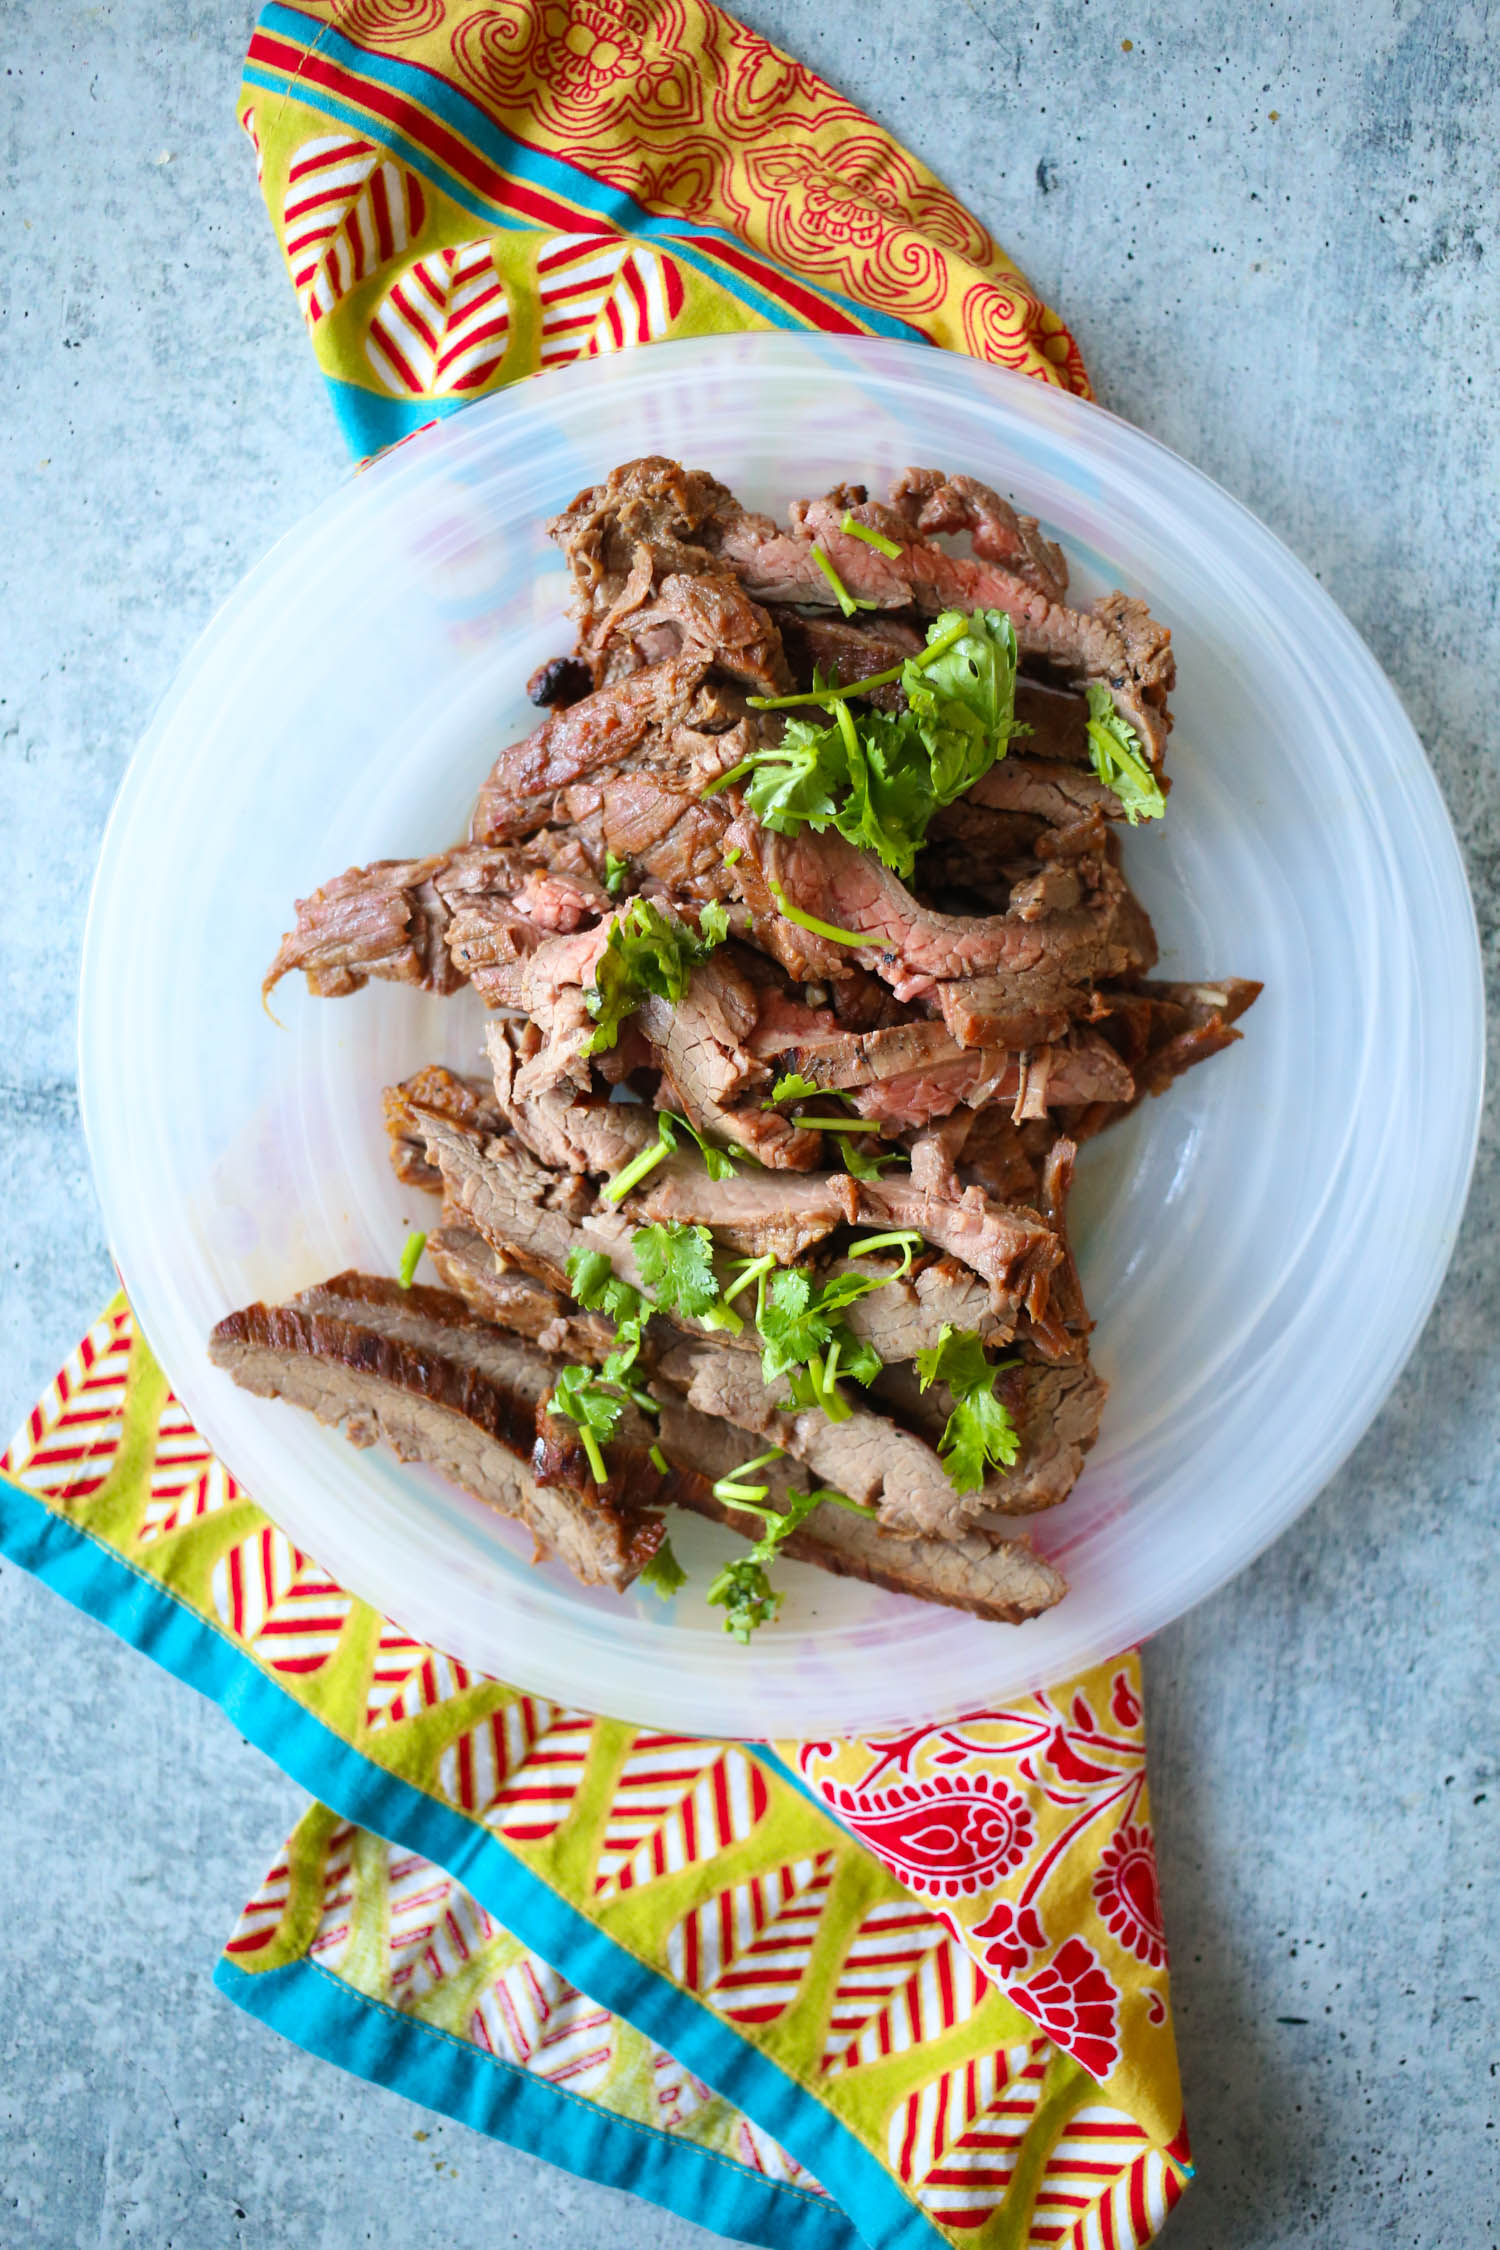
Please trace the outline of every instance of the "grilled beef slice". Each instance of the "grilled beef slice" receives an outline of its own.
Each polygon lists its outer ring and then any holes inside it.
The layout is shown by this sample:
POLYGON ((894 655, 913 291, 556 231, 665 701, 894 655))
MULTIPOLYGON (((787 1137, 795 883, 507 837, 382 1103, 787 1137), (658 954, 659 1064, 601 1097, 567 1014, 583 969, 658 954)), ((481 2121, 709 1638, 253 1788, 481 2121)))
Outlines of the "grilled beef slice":
MULTIPOLYGON (((871 1519, 828 1504, 816 1509, 782 1545, 783 1555, 899 1593, 965 1610, 992 1622, 1019 1623, 1055 1605, 1067 1589, 1063 1576, 1022 1538, 1001 1535, 989 1526, 971 1526, 952 1539, 895 1536, 871 1519)), ((744 1440, 732 1426, 696 1411, 672 1393, 664 1394, 657 1441, 668 1459, 698 1472, 696 1482, 679 1474, 676 1501, 752 1540, 760 1534, 760 1521, 715 1499, 711 1485, 744 1461, 744 1440)), ((788 1492, 806 1483, 791 1464, 780 1461, 755 1472, 769 1486, 772 1504, 785 1505, 788 1492)))
POLYGON ((584 1582, 624 1590, 660 1544, 665 1530, 646 1497, 660 1492, 660 1479, 623 1475, 603 1489, 587 1478, 573 1485, 542 1483, 532 1468, 553 1364, 474 1320, 460 1299, 442 1291, 413 1290, 405 1305, 397 1284, 346 1274, 308 1294, 310 1304, 252 1305, 220 1322, 210 1339, 210 1357, 245 1389, 305 1406, 325 1423, 342 1426, 356 1445, 383 1439, 404 1460, 424 1461, 500 1512, 517 1517, 584 1582))

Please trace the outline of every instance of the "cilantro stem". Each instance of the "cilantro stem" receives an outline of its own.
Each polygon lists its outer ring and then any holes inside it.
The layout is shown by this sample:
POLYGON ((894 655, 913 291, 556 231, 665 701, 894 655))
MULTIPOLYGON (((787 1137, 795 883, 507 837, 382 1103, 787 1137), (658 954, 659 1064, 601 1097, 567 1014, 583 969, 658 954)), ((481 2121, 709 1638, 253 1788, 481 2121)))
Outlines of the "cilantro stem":
POLYGON ((865 1120, 846 1117, 824 1117, 793 1113, 789 1121, 797 1128, 834 1131, 840 1133, 880 1132, 882 1128, 879 1120, 865 1120))
POLYGON ((595 1435, 585 1421, 577 1424, 580 1439, 595 1482, 600 1485, 608 1483, 608 1472, 603 1455, 595 1435))
POLYGON ((721 1300, 718 1304, 711 1305, 706 1312, 699 1316, 701 1325, 709 1330, 737 1334, 743 1331, 744 1321, 721 1300))
POLYGON ((879 607, 878 603, 852 596, 844 586, 832 562, 819 546, 813 544, 810 550, 812 558, 830 585, 839 607, 846 618, 851 617, 860 609, 873 609, 879 607))
POLYGON ((670 1466, 658 1444, 653 1444, 649 1451, 649 1459, 660 1475, 667 1476, 670 1472, 670 1466))
POLYGON ((413 1286, 415 1274, 427 1242, 427 1233, 413 1231, 408 1237, 403 1248, 398 1270, 398 1285, 404 1290, 408 1290, 413 1286))
POLYGON ((766 875, 767 885, 780 914, 790 922, 830 941, 860 947, 872 944, 871 934, 867 932, 854 932, 822 921, 805 913, 788 899, 783 888, 775 877, 766 875))
POLYGON ((697 793, 699 801, 704 802, 732 784, 754 768, 760 761, 760 753, 742 760, 725 773, 719 776, 697 793))
POLYGON ((968 621, 964 620, 948 628, 921 651, 884 671, 848 685, 837 685, 777 698, 750 696, 745 699, 750 707, 761 710, 775 710, 805 706, 830 707, 842 699, 862 696, 879 687, 899 682, 907 663, 922 671, 966 635, 969 629, 968 621))
POLYGON ((744 1269, 737 1280, 722 1292, 721 1303, 725 1306, 731 1305, 733 1299, 761 1278, 776 1265, 774 1253, 767 1253, 757 1259, 743 1261, 744 1269))
POLYGON ((850 1246, 848 1254, 851 1258, 871 1255, 888 1249, 899 1248, 903 1250, 903 1261, 893 1279, 903 1277, 910 1269, 915 1249, 923 1244, 924 1237, 913 1229, 885 1233, 866 1238, 850 1246))
POLYGON ((878 551, 888 559, 900 559, 902 547, 879 531, 856 521, 850 512, 846 510, 839 529, 843 534, 861 541, 878 551))
POLYGON ((712 1488, 714 1497, 727 1505, 747 1507, 757 1513, 769 1516, 771 1512, 759 1505, 768 1499, 769 1488, 767 1484, 749 1485, 740 1481, 767 1464, 784 1458, 784 1448, 774 1447, 740 1465, 715 1482, 712 1488))
POLYGON ((673 1144, 660 1136, 657 1143, 639 1152, 603 1191, 604 1200, 615 1205, 666 1158, 673 1144))

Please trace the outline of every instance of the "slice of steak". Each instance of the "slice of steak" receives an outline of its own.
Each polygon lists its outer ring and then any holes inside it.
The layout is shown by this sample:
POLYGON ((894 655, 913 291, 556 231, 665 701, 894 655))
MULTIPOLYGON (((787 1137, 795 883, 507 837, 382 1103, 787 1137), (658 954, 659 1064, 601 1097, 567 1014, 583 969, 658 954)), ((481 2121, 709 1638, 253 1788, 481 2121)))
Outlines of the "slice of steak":
MULTIPOLYGON (((898 1538, 871 1519, 827 1503, 814 1511, 783 1544, 781 1554, 888 1590, 967 1611, 988 1621, 1016 1624, 1053 1606, 1066 1592, 1065 1578, 1023 1539, 975 1526, 953 1539, 898 1538)), ((716 1499, 711 1486, 744 1460, 743 1441, 731 1426, 702 1414, 669 1393, 663 1400, 658 1440, 666 1457, 681 1467, 675 1497, 679 1503, 751 1540, 761 1535, 761 1521, 716 1499)), ((789 1493, 803 1482, 788 1463, 771 1463, 756 1475, 770 1486, 771 1504, 785 1506, 789 1493)))
POLYGON ((569 1361, 599 1364, 615 1345, 614 1325, 602 1315, 584 1311, 564 1294, 519 1269, 502 1265, 499 1255, 479 1233, 460 1219, 447 1219, 427 1235, 426 1252, 446 1287, 459 1295, 479 1318, 533 1341, 544 1351, 569 1361))
MULTIPOLYGON (((786 654, 797 688, 811 690, 815 672, 825 681, 847 686, 891 670, 925 647, 925 632, 900 618, 888 617, 860 621, 846 620, 814 608, 780 606, 772 612, 779 626, 786 654)), ((866 700, 880 708, 899 712, 907 700, 898 681, 875 689, 866 700)))
POLYGON ((709 1226, 723 1249, 752 1257, 770 1253, 783 1263, 791 1263, 843 1223, 856 1223, 860 1215, 860 1186, 844 1174, 777 1174, 760 1172, 712 1181, 698 1156, 677 1155, 660 1164, 628 1197, 624 1207, 634 1224, 671 1220, 709 1226))
MULTIPOLYGON (((1096 1438, 1108 1387, 1084 1359, 1056 1365, 1025 1356, 998 1375, 994 1392, 1011 1415, 1021 1444, 1014 1469, 992 1473, 981 1494, 966 1496, 979 1502, 978 1519, 985 1522, 995 1515, 1035 1513, 1057 1505, 1073 1490, 1096 1438)), ((945 1385, 937 1384, 922 1392, 911 1366, 887 1367, 872 1386, 872 1399, 926 1434, 933 1446, 939 1445, 953 1404, 945 1385)))
POLYGON ((453 1123, 450 1117, 411 1104, 413 1122, 425 1137, 429 1159, 441 1173, 449 1214, 469 1225, 513 1263, 559 1291, 567 1291, 567 1258, 575 1243, 579 1222, 593 1205, 592 1189, 580 1174, 549 1171, 512 1136, 489 1138, 453 1123))
POLYGON ((494 1069, 495 1098, 501 1118, 532 1153, 552 1169, 609 1177, 657 1138, 656 1119, 643 1104, 619 1102, 577 1093, 567 1081, 547 1086, 527 1099, 520 1090, 529 1070, 545 1050, 535 1026, 496 1021, 487 1026, 486 1044, 494 1069))
POLYGON ((857 505, 854 514, 899 543, 902 552, 892 560, 841 527, 847 502, 842 492, 828 498, 792 503, 787 533, 762 516, 743 515, 725 528, 719 550, 759 602, 835 606, 833 590, 811 551, 816 543, 850 596, 883 610, 915 607, 926 617, 951 609, 998 609, 1011 617, 1022 657, 1069 687, 1103 684, 1154 766, 1160 766, 1170 725, 1167 700, 1176 676, 1169 631, 1151 618, 1143 603, 1116 591, 1077 611, 1035 582, 1035 557, 1025 564, 954 556, 920 536, 896 510, 857 505))
POLYGON ((440 1065, 427 1065, 398 1086, 385 1088, 382 1098, 393 1168, 400 1183, 440 1194, 443 1176, 427 1158, 425 1140, 413 1116, 414 1103, 451 1119, 456 1124, 486 1136, 501 1130, 504 1123, 491 1084, 476 1077, 461 1076, 440 1065))
POLYGON ((617 636, 631 640, 652 663, 675 657, 700 658, 746 688, 771 697, 788 693, 792 682, 777 624, 766 610, 750 598, 736 574, 720 565, 689 574, 678 570, 661 577, 638 608, 613 615, 603 639, 589 644, 596 659, 617 636))
POLYGON ((472 839, 492 844, 522 837, 549 819, 557 792, 594 773, 615 770, 652 732, 688 722, 709 665, 699 652, 638 670, 549 715, 525 739, 502 750, 478 795, 471 821, 472 839))
POLYGON ((908 467, 891 488, 890 507, 921 538, 968 533, 977 559, 1005 564, 1052 601, 1063 601, 1068 587, 1068 567, 1061 548, 1045 539, 1035 517, 1021 516, 988 486, 965 474, 947 475, 945 471, 908 467))
POLYGON ((376 862, 365 868, 351 868, 296 904, 296 925, 284 937, 262 987, 266 997, 290 970, 304 970, 310 990, 322 997, 343 996, 361 988, 372 976, 447 994, 459 988, 464 976, 449 958, 447 935, 452 917, 475 897, 496 894, 508 898, 525 881, 529 863, 523 854, 477 846, 462 846, 420 859, 376 862))
POLYGON ((989 917, 951 916, 923 906, 889 869, 833 831, 820 835, 807 828, 795 838, 772 834, 747 814, 735 821, 729 837, 743 855, 735 870, 742 882, 747 864, 757 867, 770 905, 793 909, 825 926, 858 934, 863 942, 853 949, 856 961, 880 974, 902 1000, 923 997, 940 981, 1005 971, 1049 980, 1037 1005, 1043 1013, 1053 1007, 1053 995, 1103 977, 1125 973, 1130 950, 1117 930, 1123 879, 1106 857, 1082 864, 1085 902, 1072 911, 1027 912, 1029 897, 1018 911, 989 917))
POLYGON ((881 1524, 901 1536, 955 1537, 978 1515, 1007 1505, 1009 1477, 997 1474, 976 1491, 960 1494, 954 1487, 930 1439, 871 1409, 851 1385, 847 1417, 835 1422, 819 1409, 799 1410, 785 1403, 784 1385, 766 1385, 757 1361, 747 1353, 684 1339, 665 1346, 651 1377, 658 1397, 665 1387, 676 1390, 699 1412, 728 1421, 756 1441, 750 1453, 773 1445, 811 1472, 813 1479, 877 1509, 881 1524))
MULTIPOLYGON (((748 1047, 779 1071, 798 1072, 816 1084, 849 1094, 860 1114, 895 1128, 919 1127, 960 1107, 1005 1100, 1027 1115, 1054 1104, 1097 1099, 1130 1099, 1133 1085, 1118 1055, 1098 1035, 1071 1025, 1063 1012, 1047 1018, 1003 1014, 1003 1003, 996 1004, 997 1031, 1061 1033, 1029 1055, 1002 1040, 994 1045, 962 1044, 943 1022, 920 1018, 865 1034, 845 1032, 827 1012, 803 1009, 775 995, 764 1006, 748 1047)), ((960 1014, 955 1030, 984 1030, 985 1018, 960 1014)), ((1019 980, 983 980, 989 991, 1013 992, 1019 980)), ((962 988, 939 984, 939 999, 962 988)), ((1080 988, 1079 1007, 1088 1005, 1088 994, 1080 988)))
POLYGON ((565 556, 572 579, 580 642, 586 651, 607 640, 616 622, 645 600, 656 583, 671 573, 694 575, 714 567, 723 524, 742 513, 732 494, 706 472, 689 471, 664 456, 647 456, 613 468, 604 480, 579 492, 566 510, 548 522, 547 533, 565 556))
POLYGON ((665 1078, 657 1106, 679 1110, 703 1133, 743 1148, 770 1169, 810 1171, 818 1164, 823 1146, 820 1132, 798 1129, 783 1111, 763 1105, 772 1083, 772 1071, 743 1044, 757 1017, 757 992, 726 948, 698 966, 679 1002, 648 996, 635 1017, 665 1078))
POLYGON ((1061 1113, 1065 1129, 1077 1140, 1089 1139, 1125 1115, 1148 1094, 1160 1094, 1185 1071, 1237 1042, 1242 1034, 1233 1026, 1264 989, 1258 981, 1232 978, 1197 984, 1156 980, 1121 990, 1105 988, 1097 997, 1101 1030, 1125 1060, 1138 1088, 1134 1101, 1121 1103, 1095 1102, 1061 1113))
POLYGON ((383 1439, 405 1461, 424 1461, 487 1504, 526 1523, 542 1546, 566 1563, 583 1582, 625 1589, 660 1544, 665 1532, 659 1516, 635 1496, 592 1486, 542 1484, 531 1468, 539 1412, 552 1378, 551 1363, 499 1338, 484 1347, 492 1373, 456 1355, 472 1321, 460 1298, 427 1290, 428 1311, 411 1315, 419 1329, 432 1328, 432 1340, 415 1343, 388 1331, 362 1305, 353 1319, 288 1306, 253 1305, 220 1321, 210 1340, 210 1357, 248 1391, 302 1405, 328 1425, 342 1425, 357 1445, 383 1439), (433 1298, 452 1308, 447 1316, 431 1312, 433 1298))

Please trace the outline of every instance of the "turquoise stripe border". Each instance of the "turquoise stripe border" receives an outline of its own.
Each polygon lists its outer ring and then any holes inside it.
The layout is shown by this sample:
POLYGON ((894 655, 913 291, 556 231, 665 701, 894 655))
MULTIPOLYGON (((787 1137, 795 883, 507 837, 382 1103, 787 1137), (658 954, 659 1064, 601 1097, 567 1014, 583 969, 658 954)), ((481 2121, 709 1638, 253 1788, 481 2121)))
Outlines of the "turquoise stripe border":
MULTIPOLYGON (((493 167, 577 206, 625 234, 667 241, 699 269, 783 327, 805 325, 756 291, 747 279, 707 260, 693 258, 680 221, 647 212, 634 198, 559 158, 519 141, 450 81, 429 70, 363 49, 326 24, 276 0, 268 0, 256 20, 267 32, 297 41, 359 76, 411 99, 469 142, 493 167)), ((398 150, 456 201, 493 225, 498 218, 495 205, 455 180, 432 156, 381 122, 377 128, 383 144, 398 150)), ((930 342, 919 328, 798 275, 797 286, 838 309, 865 329, 906 341, 930 342)), ((315 85, 298 81, 294 98, 371 131, 370 123, 315 85)), ((755 255, 728 229, 694 224, 685 231, 703 242, 721 241, 744 255, 755 255)), ((287 92, 284 77, 247 64, 245 80, 269 91, 287 92)), ((538 231, 534 223, 504 213, 498 222, 513 230, 538 231)))
POLYGON ((642 1964, 520 1862, 489 1831, 366 1759, 299 1704, 221 1631, 93 1535, 63 1518, 9 1477, 0 1477, 0 1552, 221 1707, 244 1735, 314 1796, 342 1816, 442 1865, 507 1928, 596 1999, 646 2033, 770 2132, 833 2196, 870 2250, 932 2250, 945 2239, 851 2130, 770 2058, 753 2047, 700 2000, 642 1964))
POLYGON ((215 1971, 214 1983, 232 2002, 310 2053, 531 2154, 566 2148, 566 2168, 576 2175, 630 2191, 699 2224, 770 2250, 858 2250, 859 2238, 839 2209, 806 2190, 769 2180, 723 2153, 619 2115, 355 1989, 307 1958, 270 1971, 250 1974, 225 1958, 215 1971))

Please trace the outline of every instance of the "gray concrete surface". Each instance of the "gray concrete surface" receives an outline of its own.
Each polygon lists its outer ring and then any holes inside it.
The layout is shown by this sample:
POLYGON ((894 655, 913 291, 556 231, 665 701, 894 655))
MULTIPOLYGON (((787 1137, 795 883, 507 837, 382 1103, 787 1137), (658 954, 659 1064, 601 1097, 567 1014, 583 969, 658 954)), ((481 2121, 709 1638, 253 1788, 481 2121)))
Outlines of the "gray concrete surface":
MULTIPOLYGON (((1495 10, 1408 0, 1071 0, 914 7, 903 0, 748 0, 740 14, 823 70, 932 161, 1076 324, 1103 397, 1223 480, 1307 558, 1386 663, 1430 749, 1469 856, 1493 970, 1500 845, 1496 776, 1497 198, 1500 86, 1495 10)), ((1149 1652, 1154 1778, 1182 2054, 1200 2177, 1168 2233, 1177 2250, 1493 2246, 1500 2209, 1500 1785, 1495 1684, 1500 1179, 1491 1135, 1449 1287, 1396 1397, 1336 1484, 1269 1556, 1149 1652)), ((0 1407, 10 1427, 111 1285, 74 1107, 72 998, 88 878, 108 805, 147 714, 201 625, 248 565, 343 474, 337 443, 230 115, 248 12, 223 0, 7 0, 0 8, 0 476, 0 876, 5 1044, 0 1066, 0 1407)), ((427 2116, 302 2056, 219 2001, 207 1982, 224 1933, 298 1809, 298 1793, 216 1713, 8 1566, 0 1578, 0 2246, 7 2250, 513 2244, 682 2250, 708 2236, 427 2116)))

